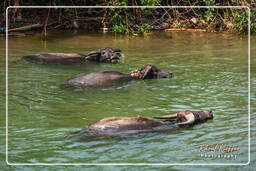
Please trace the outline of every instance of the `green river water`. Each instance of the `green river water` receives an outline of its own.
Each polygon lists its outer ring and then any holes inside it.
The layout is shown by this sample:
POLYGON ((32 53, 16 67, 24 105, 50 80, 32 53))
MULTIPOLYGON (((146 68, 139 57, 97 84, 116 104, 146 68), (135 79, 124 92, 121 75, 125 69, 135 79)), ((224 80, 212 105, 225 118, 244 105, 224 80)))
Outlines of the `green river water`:
MULTIPOLYGON (((60 32, 51 33, 48 40, 44 41, 37 35, 15 38, 9 38, 8 113, 8 160, 9 164, 26 163, 46 163, 50 164, 77 163, 83 164, 94 163, 192 163, 247 163, 248 159, 248 37, 243 35, 219 33, 156 33, 142 37, 132 37, 109 34, 93 33, 60 32), (113 136, 93 135, 84 136, 83 138, 70 136, 71 132, 78 130, 105 117, 116 116, 141 116, 148 117, 159 115, 171 114, 183 110, 202 110, 211 109, 214 113, 214 119, 202 124, 189 128, 174 129, 157 132, 150 132, 137 134, 113 136), (86 88, 82 89, 74 88, 69 89, 61 88, 60 84, 72 76, 83 73, 110 70, 114 70, 126 73, 141 67, 147 64, 153 64, 160 68, 174 73, 174 79, 146 80, 102 88, 86 88), (86 53, 103 47, 112 47, 121 49, 125 55, 120 64, 55 65, 44 65, 32 64, 22 60, 21 56, 37 53, 54 52, 73 52, 86 53), (222 144, 230 146, 236 146, 241 149, 231 153, 237 156, 232 158, 203 157, 198 147, 203 144, 213 145, 222 144)), ((7 170, 32 170, 32 166, 7 166, 5 160, 5 38, 0 38, 1 94, 1 154, 1 167, 7 170)), ((75 170, 92 169, 92 166, 34 166, 38 170, 75 170)), ((96 166, 97 170, 120 170, 142 169, 142 166, 96 166)), ((186 166, 143 166, 145 170, 163 169, 184 170, 186 166)), ((252 55, 251 64, 251 89, 255 88, 255 60, 252 55)), ((255 121, 255 94, 252 90, 251 97, 251 119, 255 121)), ((255 134, 252 134, 251 163, 255 163, 255 134)), ((239 166, 211 167, 216 170, 240 170, 239 166)), ((196 167, 197 170, 207 170, 210 166, 196 167)), ((208 152, 205 154, 229 154, 224 152, 208 152)), ((252 43, 251 53, 255 55, 256 49, 252 43)), ((244 168, 250 170, 255 170, 252 164, 244 168)), ((191 165, 185 170, 195 170, 191 165)), ((251 129, 255 131, 255 126, 252 121, 251 129)), ((256 37, 252 37, 252 41, 256 42, 256 37)))

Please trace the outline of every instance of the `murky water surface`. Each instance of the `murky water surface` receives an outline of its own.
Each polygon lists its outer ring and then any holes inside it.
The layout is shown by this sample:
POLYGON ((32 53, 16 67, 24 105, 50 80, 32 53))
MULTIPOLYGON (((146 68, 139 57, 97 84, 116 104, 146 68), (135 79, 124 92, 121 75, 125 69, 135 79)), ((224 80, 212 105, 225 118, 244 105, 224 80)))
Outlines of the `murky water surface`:
MULTIPOLYGON (((152 163, 246 163, 248 159, 248 64, 247 37, 242 35, 215 33, 157 33, 144 37, 131 37, 97 33, 52 33, 49 40, 43 42, 38 35, 18 38, 10 38, 9 43, 9 110, 8 114, 9 126, 9 163, 16 163, 152 163), (116 116, 141 116, 148 117, 159 115, 171 114, 184 109, 197 111, 195 110, 212 109, 216 117, 209 122, 185 129, 176 129, 159 132, 152 132, 137 134, 116 136, 88 135, 82 138, 70 137, 70 133, 95 122, 105 117, 116 116), (104 88, 66 89, 59 86, 65 80, 77 74, 108 70, 114 70, 127 73, 146 64, 154 64, 160 68, 174 73, 174 78, 170 80, 166 79, 140 81, 104 88), (73 52, 86 53, 102 47, 112 47, 122 49, 125 55, 120 64, 60 65, 42 65, 32 64, 22 60, 21 56, 37 53, 54 52, 73 52), (208 157, 200 156, 204 154, 228 154, 224 152, 200 152, 198 146, 203 144, 213 145, 222 144, 230 146, 237 146, 241 149, 232 153, 235 157, 228 158, 208 157)), ((0 88, 3 96, 5 88, 4 79, 5 55, 4 39, 1 39, 1 56, 0 63, 3 83, 0 88)), ((1 120, 1 139, 5 137, 5 121, 1 120)), ((2 141, 1 150, 1 155, 4 155, 4 144, 2 141)), ((252 106, 255 101, 255 97, 252 93, 252 106)), ((255 75, 255 68, 252 68, 252 76, 255 75)), ((252 79, 252 86, 256 84, 255 79, 252 79)), ((251 150, 255 152, 255 145, 251 150)), ((1 105, 5 104, 3 99, 1 105)))

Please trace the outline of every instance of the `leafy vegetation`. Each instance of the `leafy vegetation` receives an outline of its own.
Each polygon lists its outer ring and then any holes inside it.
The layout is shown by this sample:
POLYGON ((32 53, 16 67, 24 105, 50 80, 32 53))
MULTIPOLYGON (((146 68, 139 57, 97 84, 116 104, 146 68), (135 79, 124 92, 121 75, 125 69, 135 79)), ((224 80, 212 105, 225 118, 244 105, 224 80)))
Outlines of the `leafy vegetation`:
MULTIPOLYGON (((188 8, 184 9, 176 8, 166 9, 157 8, 159 9, 149 8, 109 8, 107 9, 99 10, 93 13, 88 10, 82 9, 66 9, 52 10, 50 18, 58 19, 59 23, 58 24, 68 28, 72 28, 72 24, 79 18, 79 22, 83 22, 81 18, 97 16, 99 18, 96 22, 99 24, 92 24, 95 30, 101 27, 105 27, 115 33, 132 34, 146 34, 153 30, 171 28, 188 28, 205 29, 208 31, 230 31, 244 33, 248 32, 248 9, 246 8, 233 9, 227 8, 223 9, 209 8, 188 8)), ((86 1, 82 0, 54 0, 47 2, 43 2, 39 0, 5 0, 0 7, 3 15, 4 15, 6 7, 12 5, 60 5, 70 5, 74 6, 83 5, 98 6, 96 5, 105 6, 160 6, 158 5, 167 6, 215 6, 213 5, 222 6, 246 6, 250 7, 251 15, 251 32, 256 34, 256 0, 226 0, 222 1, 216 0, 186 0, 182 1, 174 0, 94 0, 96 1, 90 0, 86 1)), ((12 10, 10 13, 12 18, 24 16, 29 18, 29 15, 21 10, 12 10), (15 13, 23 13, 21 14, 17 14, 15 13)), ((47 16, 47 11, 43 12, 47 16)))

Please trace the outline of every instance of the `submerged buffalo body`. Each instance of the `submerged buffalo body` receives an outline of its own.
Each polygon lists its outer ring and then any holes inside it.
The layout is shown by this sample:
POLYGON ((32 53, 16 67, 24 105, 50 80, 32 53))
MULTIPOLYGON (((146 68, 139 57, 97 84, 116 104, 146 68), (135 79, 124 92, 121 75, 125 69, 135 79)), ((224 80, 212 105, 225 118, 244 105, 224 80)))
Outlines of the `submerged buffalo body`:
POLYGON ((69 86, 106 86, 111 85, 117 82, 119 82, 123 80, 130 80, 133 78, 128 74, 123 74, 119 72, 115 71, 106 71, 102 72, 96 72, 80 75, 70 79, 65 82, 64 85, 69 86))
POLYGON ((101 120, 96 123, 91 125, 84 129, 88 132, 100 133, 107 134, 124 132, 134 130, 144 130, 148 129, 162 125, 162 123, 157 121, 152 120, 147 118, 141 117, 108 117, 110 118, 105 118, 101 120))
POLYGON ((67 80, 63 85, 70 86, 106 86, 111 85, 114 83, 129 80, 144 79, 165 78, 173 78, 173 73, 169 72, 159 69, 156 67, 152 65, 147 65, 145 66, 139 70, 132 71, 132 72, 128 74, 124 74, 116 71, 110 71, 96 72, 84 74, 79 75, 74 77, 67 80))
MULTIPOLYGON (((130 131, 148 130, 154 128, 167 125, 165 126, 171 125, 171 122, 160 122, 152 119, 141 117, 108 117, 110 118, 105 118, 81 130, 81 132, 89 132, 105 134, 112 134, 125 132, 130 131)), ((172 119, 176 119, 176 123, 175 125, 181 126, 181 127, 193 125, 199 123, 201 123, 213 118, 213 112, 209 110, 194 112, 187 110, 171 115, 162 116, 154 117, 158 119, 163 119, 167 120, 172 119)))
POLYGON ((61 64, 82 63, 83 63, 87 61, 104 62, 105 63, 117 63, 119 62, 122 55, 121 50, 117 49, 109 48, 102 48, 98 50, 91 52, 86 55, 77 53, 56 53, 36 54, 27 56, 23 56, 22 58, 28 61, 38 63, 49 64, 53 63, 54 64, 58 63, 61 64))

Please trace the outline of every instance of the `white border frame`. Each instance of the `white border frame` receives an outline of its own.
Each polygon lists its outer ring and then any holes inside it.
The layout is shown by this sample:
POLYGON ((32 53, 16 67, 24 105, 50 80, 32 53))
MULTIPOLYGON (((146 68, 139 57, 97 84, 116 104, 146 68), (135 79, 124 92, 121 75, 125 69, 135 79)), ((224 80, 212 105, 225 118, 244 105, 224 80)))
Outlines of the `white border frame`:
POLYGON ((22 165, 22 166, 37 165, 43 166, 48 165, 46 166, 59 165, 94 165, 114 165, 118 166, 125 165, 144 166, 148 165, 153 166, 161 166, 182 165, 237 165, 239 166, 244 165, 249 165, 250 163, 250 109, 250 96, 251 98, 250 91, 251 91, 250 87, 250 24, 251 24, 250 20, 251 12, 249 7, 247 6, 10 6, 6 8, 6 161, 7 165, 17 166, 22 165), (214 8, 218 9, 223 8, 232 8, 247 9, 248 15, 248 161, 245 163, 10 163, 8 160, 8 9, 10 9, 11 8, 180 8, 214 8))

